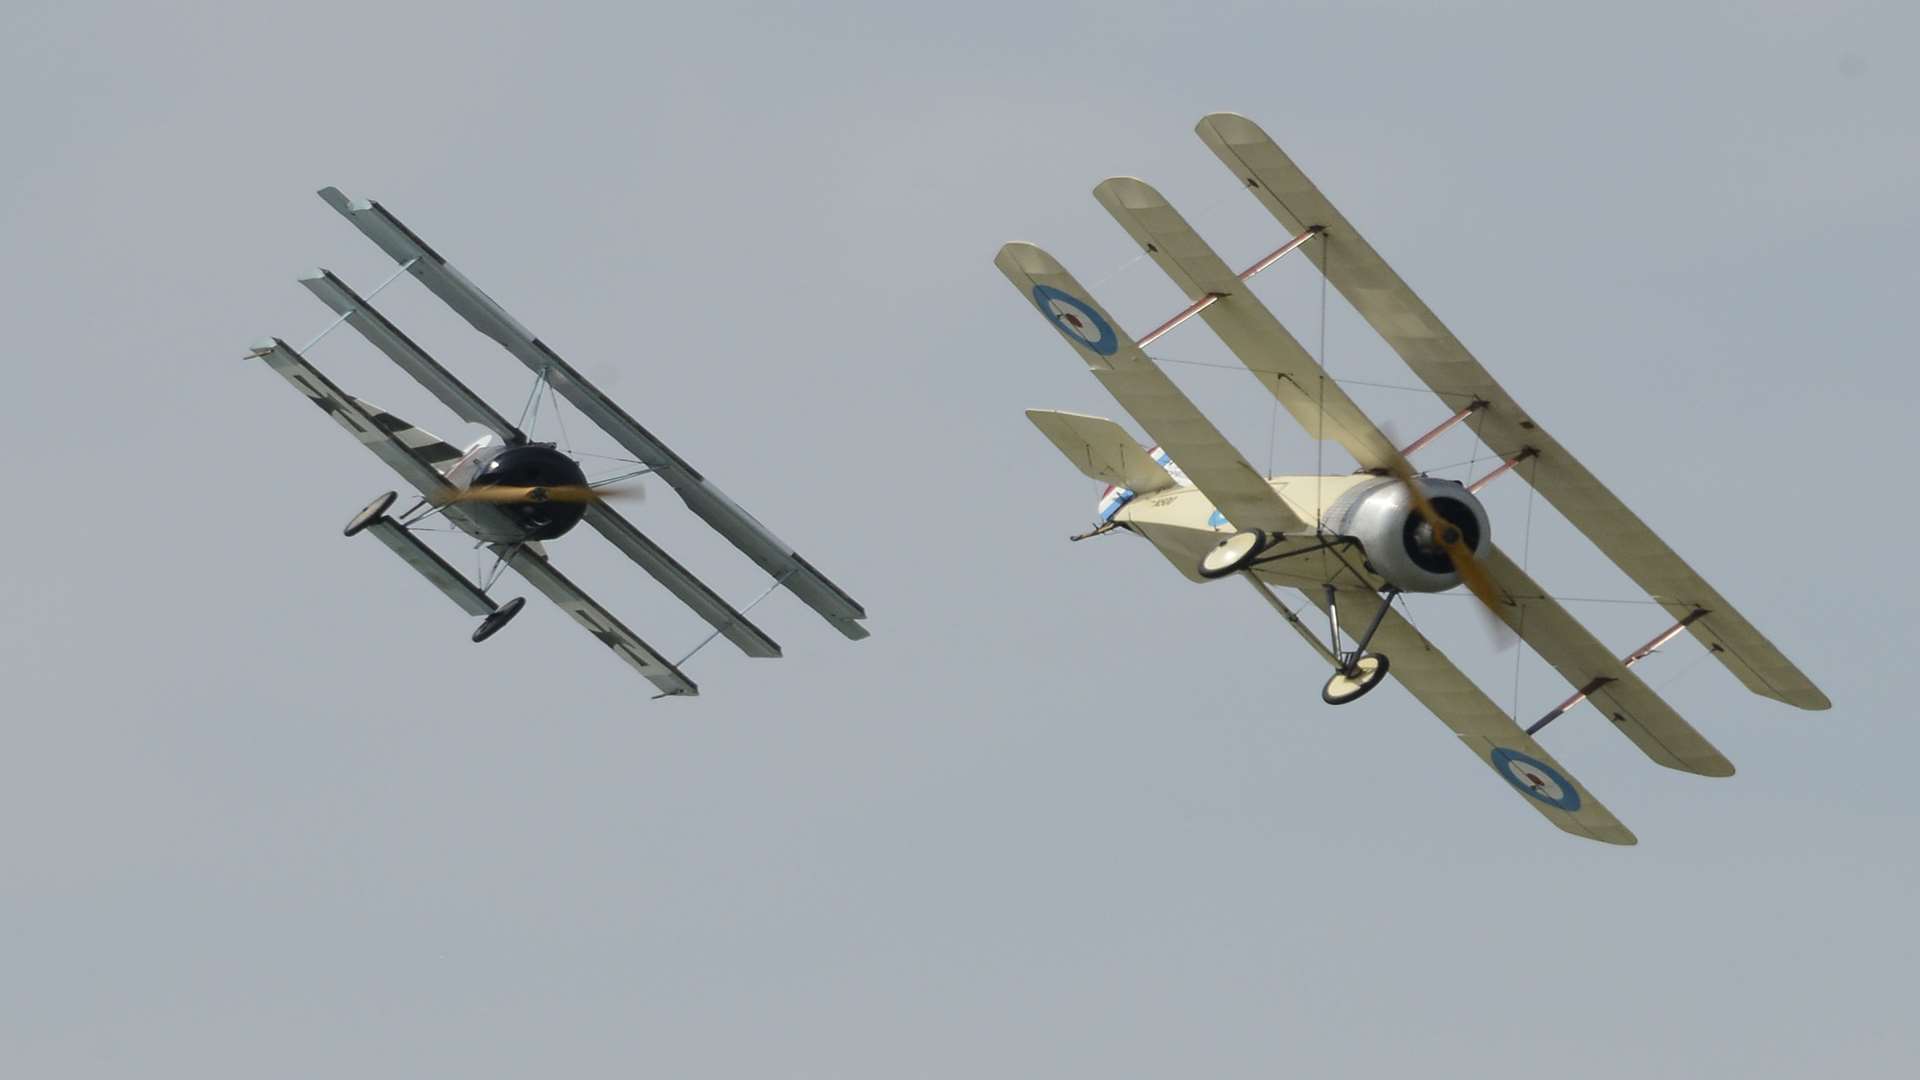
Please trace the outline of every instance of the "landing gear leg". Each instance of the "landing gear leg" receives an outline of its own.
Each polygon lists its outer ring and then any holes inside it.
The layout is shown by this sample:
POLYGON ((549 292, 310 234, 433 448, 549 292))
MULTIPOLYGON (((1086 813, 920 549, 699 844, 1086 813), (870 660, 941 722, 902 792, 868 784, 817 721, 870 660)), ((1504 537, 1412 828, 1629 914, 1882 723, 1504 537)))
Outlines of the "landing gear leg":
POLYGON ((1338 662, 1335 671, 1323 688, 1322 697, 1326 703, 1336 705, 1348 703, 1362 696, 1384 680, 1389 668, 1388 657, 1378 654, 1370 654, 1365 651, 1400 591, 1390 585, 1382 595, 1380 604, 1365 630, 1351 651, 1341 649, 1337 607, 1336 590, 1330 584, 1325 587, 1331 629, 1332 651, 1338 662))

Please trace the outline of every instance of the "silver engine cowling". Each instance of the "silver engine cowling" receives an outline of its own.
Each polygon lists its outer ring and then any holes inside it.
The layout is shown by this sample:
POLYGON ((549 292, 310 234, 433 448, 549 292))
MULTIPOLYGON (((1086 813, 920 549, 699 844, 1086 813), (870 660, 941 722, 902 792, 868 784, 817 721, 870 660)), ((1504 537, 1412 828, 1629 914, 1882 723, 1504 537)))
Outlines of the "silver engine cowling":
MULTIPOLYGON (((1381 478, 1374 482, 1364 483, 1343 494, 1328 509, 1324 523, 1332 533, 1359 541, 1371 570, 1401 590, 1411 592, 1441 592, 1457 586, 1461 580, 1427 522, 1419 515, 1409 492, 1396 478, 1381 478)), ((1491 544, 1490 522, 1482 505, 1462 484, 1452 481, 1421 477, 1416 480, 1441 517, 1459 529, 1463 542, 1478 556, 1491 544)))

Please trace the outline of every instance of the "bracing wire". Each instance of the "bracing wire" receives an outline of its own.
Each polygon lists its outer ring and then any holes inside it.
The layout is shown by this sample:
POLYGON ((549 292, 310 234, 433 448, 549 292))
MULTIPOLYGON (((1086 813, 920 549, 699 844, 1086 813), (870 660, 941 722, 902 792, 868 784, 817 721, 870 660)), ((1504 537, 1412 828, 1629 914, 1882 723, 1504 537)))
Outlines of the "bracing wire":
POLYGON ((645 467, 646 463, 635 458, 580 451, 576 451, 573 456, 614 462, 641 467, 645 467))
MULTIPOLYGON (((1477 398, 1478 392, 1471 390, 1441 390, 1430 387, 1381 382, 1350 378, 1329 378, 1336 385, 1382 389, 1460 399, 1463 404, 1468 403, 1477 398)), ((1156 350, 1153 357, 1157 362, 1234 371, 1252 371, 1256 374, 1280 376, 1286 373, 1275 370, 1252 367, 1242 364, 1230 364, 1168 356, 1156 350)))
POLYGON ((570 436, 565 425, 562 407, 562 400, 560 395, 550 391, 547 396, 558 429, 561 437, 562 448, 571 455, 573 451, 570 436))
POLYGON ((1318 411, 1315 436, 1316 464, 1315 533, 1324 533, 1324 511, 1323 486, 1325 443, 1325 403, 1327 382, 1331 378, 1327 363, 1327 345, 1329 254, 1327 233, 1323 231, 1318 236, 1321 253, 1321 278, 1317 360, 1320 370, 1318 380, 1318 411))
POLYGON ((1702 649, 1699 654, 1671 674, 1653 688, 1657 691, 1662 691, 1671 686, 1693 671, 1705 660, 1713 655, 1712 649, 1702 649))
POLYGON ((545 372, 536 373, 536 379, 521 413, 516 426, 531 436, 532 432, 528 425, 531 418, 537 425, 537 414, 536 410, 541 393, 546 383, 545 372))
MULTIPOLYGON (((1534 506, 1537 496, 1537 489, 1534 485, 1539 457, 1532 456, 1528 478, 1529 490, 1523 542, 1522 572, 1527 573, 1529 565, 1534 506)), ((1513 716, 1518 723, 1519 715, 1522 664, 1527 650, 1516 644, 1514 649, 1515 657, 1513 684, 1513 716)), ((1516 635, 1524 641, 1524 627, 1528 607, 1522 603, 1518 615, 1518 625, 1515 629, 1516 635)))

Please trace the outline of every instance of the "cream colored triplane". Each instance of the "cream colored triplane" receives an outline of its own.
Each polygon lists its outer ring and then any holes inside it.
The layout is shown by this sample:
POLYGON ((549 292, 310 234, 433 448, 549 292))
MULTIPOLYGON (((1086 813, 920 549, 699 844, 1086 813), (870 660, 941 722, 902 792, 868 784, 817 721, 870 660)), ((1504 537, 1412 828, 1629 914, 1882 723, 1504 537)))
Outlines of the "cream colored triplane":
POLYGON ((1245 578, 1335 669, 1321 696, 1331 705, 1353 701, 1391 674, 1558 828, 1594 840, 1630 845, 1636 838, 1533 739, 1540 729, 1585 699, 1657 764, 1706 776, 1731 776, 1733 765, 1629 668, 1684 630, 1691 633, 1752 692, 1804 709, 1828 709, 1828 698, 1517 404, 1258 126, 1237 114, 1214 114, 1199 122, 1198 135, 1292 237, 1241 273, 1230 269, 1156 190, 1135 178, 1112 178, 1095 187, 1096 197, 1193 303, 1136 341, 1050 255, 1027 243, 1006 244, 995 263, 1159 445, 1145 450, 1112 420, 1056 411, 1028 411, 1035 425, 1087 476, 1107 483, 1097 532, 1122 530, 1144 536, 1192 580, 1245 578), (1295 251, 1308 259, 1454 413, 1445 423, 1403 449, 1382 433, 1243 282, 1295 251), (1509 470, 1528 482, 1674 618, 1672 626, 1626 657, 1617 657, 1492 543, 1490 521, 1475 492, 1509 470), (1347 476, 1262 476, 1144 351, 1159 337, 1197 315, 1312 436, 1337 441, 1360 465, 1347 476), (1440 592, 1464 585, 1576 689, 1574 695, 1525 730, 1394 609, 1398 594, 1440 592), (1408 459, 1448 428, 1465 422, 1502 463, 1470 486, 1420 475, 1408 459), (1273 585, 1299 588, 1330 620, 1327 641, 1275 594, 1273 585))

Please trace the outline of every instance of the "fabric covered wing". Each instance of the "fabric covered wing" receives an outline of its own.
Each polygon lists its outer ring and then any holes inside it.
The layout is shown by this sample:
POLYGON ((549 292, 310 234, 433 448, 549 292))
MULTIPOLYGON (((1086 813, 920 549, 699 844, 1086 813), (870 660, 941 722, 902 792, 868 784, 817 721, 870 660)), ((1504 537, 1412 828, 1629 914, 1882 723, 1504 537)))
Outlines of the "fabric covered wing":
POLYGON ((1153 187, 1133 177, 1110 178, 1095 188, 1096 197, 1192 301, 1213 295, 1220 298, 1200 312, 1200 317, 1313 438, 1336 440, 1366 470, 1392 470, 1404 462, 1395 444, 1381 432, 1252 291, 1153 187))
POLYGON ((332 273, 321 268, 300 279, 304 286, 371 343, 464 420, 483 425, 510 443, 526 440, 521 431, 443 367, 395 325, 332 273))
MULTIPOLYGON (((1631 845, 1637 840, 1599 801, 1396 610, 1389 611, 1377 630, 1369 650, 1389 656, 1389 672, 1536 810, 1563 831, 1610 844, 1631 845)), ((1340 621, 1345 632, 1358 636, 1374 613, 1373 592, 1352 591, 1341 593, 1340 621)), ((1324 612, 1325 598, 1313 591, 1300 590, 1324 612)))
POLYGON ((590 633, 651 682, 665 696, 694 696, 699 692, 696 685, 555 568, 543 554, 521 547, 517 550, 508 545, 490 545, 495 553, 510 560, 508 565, 551 600, 590 633))
POLYGON ((1700 609, 1706 613, 1687 628, 1753 692, 1809 710, 1831 707, 1826 695, 1614 495, 1528 416, 1263 130, 1245 117, 1223 112, 1205 117, 1196 128, 1200 137, 1287 229, 1298 232, 1317 224, 1326 233, 1304 248, 1334 286, 1434 392, 1456 408, 1477 401, 1485 403, 1468 422, 1491 449, 1504 458, 1532 454, 1517 471, 1620 568, 1679 620, 1700 609))
POLYGON ((347 394, 306 361, 298 352, 277 337, 260 341, 253 346, 252 355, 263 360, 279 374, 424 495, 433 497, 449 489, 440 471, 461 456, 459 451, 428 433, 347 394))
POLYGON ((603 502, 588 504, 584 517, 585 521, 749 657, 772 658, 781 656, 781 646, 622 516, 603 502))
POLYGON ((859 622, 867 617, 862 607, 786 543, 661 442, 377 202, 350 200, 334 187, 320 190, 321 197, 478 331, 497 342, 669 484, 693 512, 847 637, 860 640, 870 633, 859 622))
POLYGON ((450 600, 469 615, 484 616, 496 610, 497 605, 482 591, 411 532, 389 517, 383 516, 368 526, 366 530, 433 585, 450 600))
POLYGON ((1734 765, 1563 607, 1504 554, 1492 546, 1480 559, 1507 602, 1496 613, 1523 641, 1566 678, 1574 688, 1587 691, 1589 701, 1654 762, 1673 769, 1714 777, 1733 776, 1734 765))
POLYGON ((1276 534, 1311 530, 1155 362, 1148 358, 1056 260, 1033 244, 1009 243, 1001 249, 994 262, 1012 284, 1073 346, 1092 372, 1193 482, 1238 529, 1258 528, 1276 534))

